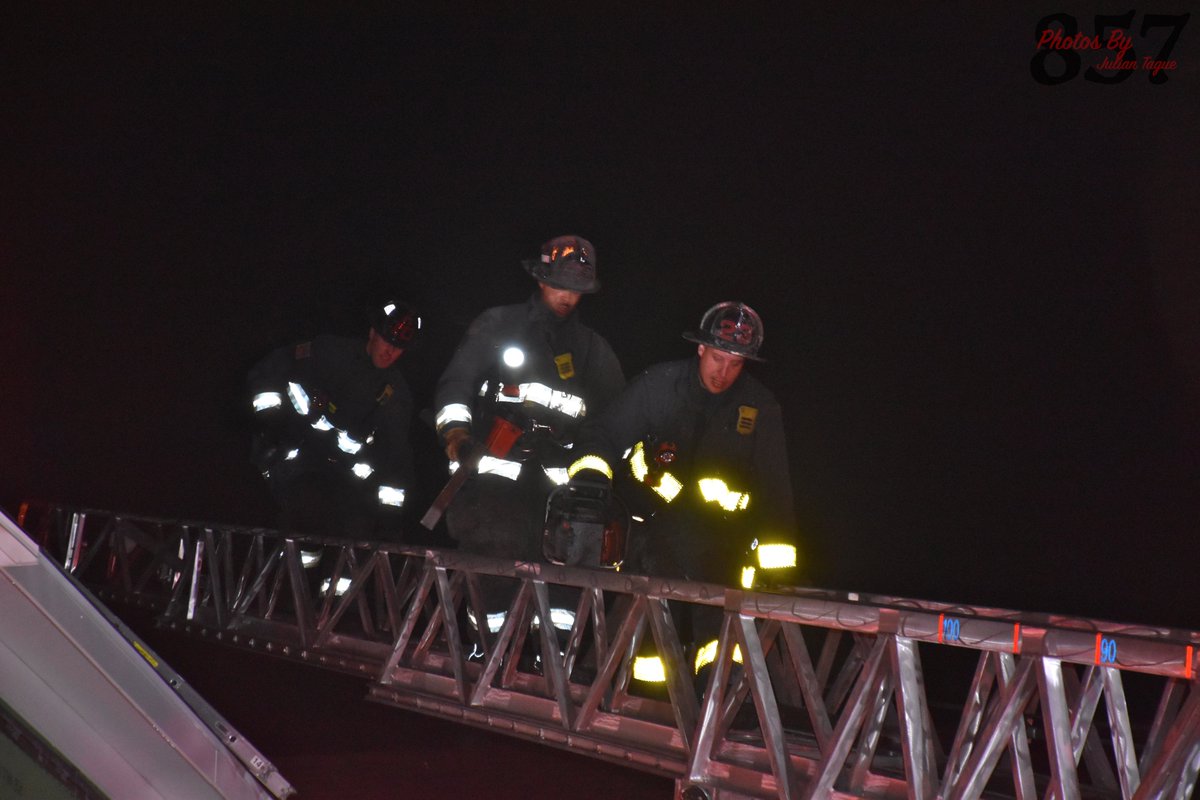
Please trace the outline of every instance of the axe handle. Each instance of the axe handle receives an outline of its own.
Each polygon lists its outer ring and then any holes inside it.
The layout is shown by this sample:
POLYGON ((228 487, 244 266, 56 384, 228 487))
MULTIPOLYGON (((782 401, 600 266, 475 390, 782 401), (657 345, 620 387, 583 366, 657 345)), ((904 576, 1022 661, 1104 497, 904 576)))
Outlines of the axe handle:
POLYGON ((433 530, 455 496, 470 476, 475 473, 477 465, 477 459, 471 459, 469 464, 461 464, 444 486, 420 521, 421 525, 429 530, 433 530))
POLYGON ((504 417, 496 416, 487 440, 482 448, 475 443, 458 468, 445 485, 420 521, 421 525, 430 530, 434 528, 466 480, 477 471, 479 459, 485 454, 497 457, 505 457, 516 440, 523 432, 522 427, 504 417))

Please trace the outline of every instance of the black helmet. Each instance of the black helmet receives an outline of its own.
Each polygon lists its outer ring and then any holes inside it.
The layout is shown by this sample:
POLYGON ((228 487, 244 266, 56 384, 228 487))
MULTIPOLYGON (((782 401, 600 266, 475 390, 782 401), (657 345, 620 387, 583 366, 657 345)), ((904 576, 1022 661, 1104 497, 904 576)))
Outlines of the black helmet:
POLYGON ((371 326, 381 338, 394 347, 403 348, 410 347, 416 340, 421 328, 421 319, 413 306, 401 301, 389 301, 372 310, 371 326))
POLYGON ((745 303, 726 301, 715 305, 705 312, 698 330, 684 333, 683 337, 688 340, 756 361, 764 361, 757 353, 764 339, 764 326, 758 314, 745 303))
POLYGON ((597 292, 600 287, 596 272, 597 267, 596 250, 590 242, 577 235, 558 236, 542 245, 540 259, 522 261, 526 271, 537 280, 554 288, 587 294, 597 292))

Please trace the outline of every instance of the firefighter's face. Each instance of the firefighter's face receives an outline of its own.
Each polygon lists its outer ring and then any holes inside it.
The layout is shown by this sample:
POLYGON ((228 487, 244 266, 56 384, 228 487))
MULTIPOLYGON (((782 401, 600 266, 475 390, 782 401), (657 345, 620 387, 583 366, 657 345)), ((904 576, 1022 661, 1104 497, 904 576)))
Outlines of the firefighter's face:
POLYGON ((393 365, 404 352, 403 348, 396 347, 385 340, 372 328, 369 334, 366 350, 374 366, 379 369, 385 369, 393 365))
POLYGON ((736 382, 743 368, 745 361, 744 357, 725 352, 717 349, 699 345, 698 349, 699 359, 699 377, 704 388, 711 393, 718 394, 727 390, 736 382))
POLYGON ((582 296, 580 292, 558 289, 539 281, 542 301, 558 318, 565 318, 571 314, 582 296))

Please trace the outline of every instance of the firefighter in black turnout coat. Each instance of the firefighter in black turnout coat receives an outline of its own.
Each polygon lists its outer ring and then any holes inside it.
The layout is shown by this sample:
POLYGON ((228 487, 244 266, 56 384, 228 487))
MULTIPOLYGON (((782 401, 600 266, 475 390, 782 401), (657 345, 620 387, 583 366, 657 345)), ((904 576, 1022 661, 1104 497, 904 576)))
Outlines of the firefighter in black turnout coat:
POLYGON ((569 446, 582 422, 604 408, 624 386, 624 376, 617 358, 606 340, 581 322, 576 307, 582 295, 598 291, 595 250, 589 241, 576 236, 560 236, 544 244, 539 259, 523 261, 525 270, 537 281, 538 288, 526 303, 489 308, 473 321, 435 389, 436 426, 452 466, 478 459, 477 474, 466 483, 447 510, 447 529, 463 549, 482 554, 525 559, 539 559, 541 525, 547 495, 556 483, 566 483, 569 446))
MULTIPOLYGON (((758 352, 763 340, 763 324, 758 314, 746 304, 723 301, 704 313, 699 329, 683 335, 697 344, 697 354, 690 359, 653 365, 634 380, 602 416, 588 422, 576 449, 580 456, 569 470, 578 479, 600 472, 614 481, 614 490, 644 524, 635 533, 626 569, 633 572, 737 585, 754 584, 745 566, 776 568, 780 557, 794 565, 794 548, 789 549, 796 523, 781 409, 774 395, 743 368, 747 360, 761 361, 758 352)), ((759 571, 759 583, 770 574, 759 571)))
POLYGON ((420 318, 409 305, 391 301, 374 310, 367 340, 325 335, 271 352, 251 370, 248 379, 256 428, 252 456, 282 509, 282 529, 312 535, 354 539, 397 536, 406 496, 414 481, 409 432, 414 403, 407 383, 397 363, 404 350, 412 344, 420 327, 420 318))
MULTIPOLYGON (((592 485, 607 478, 641 525, 634 529, 625 566, 628 572, 751 588, 794 579, 796 561, 793 534, 796 522, 780 405, 770 391, 743 370, 746 360, 762 361, 758 354, 764 335, 761 317, 744 303, 722 302, 706 311, 696 331, 684 333, 684 338, 698 344, 696 357, 652 366, 635 379, 605 412, 582 430, 576 450, 581 456, 570 466, 571 484, 592 485)), ((672 605, 682 640, 689 643, 697 676, 715 659, 721 612, 716 607, 672 605)), ((661 666, 649 640, 644 640, 633 673, 638 680, 662 680, 661 666)))

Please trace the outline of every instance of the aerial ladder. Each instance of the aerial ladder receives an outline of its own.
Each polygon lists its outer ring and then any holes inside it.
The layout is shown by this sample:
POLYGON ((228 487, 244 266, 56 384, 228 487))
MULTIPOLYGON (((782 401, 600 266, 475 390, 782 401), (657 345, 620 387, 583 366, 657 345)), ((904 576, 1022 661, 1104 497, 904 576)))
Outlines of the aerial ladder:
POLYGON ((271 530, 53 506, 22 506, 18 522, 66 571, 108 603, 151 607, 164 628, 365 678, 367 699, 573 751, 675 779, 676 797, 696 800, 755 798, 1062 798, 1189 798, 1200 772, 1200 702, 1195 663, 1200 632, 803 587, 768 592, 472 555, 456 551, 379 542, 302 539, 271 530), (699 682, 674 613, 690 605, 717 608, 722 618, 715 656, 699 682), (509 588, 507 610, 489 619, 480 584, 499 581, 509 588), (650 644, 664 665, 661 683, 639 680, 634 665, 650 644), (306 566, 319 553, 323 569, 306 566))
POLYGON ((0 517, 0 796, 10 800, 70 797, 85 800, 112 798, 247 800, 290 797, 296 792, 268 760, 121 621, 4 516, 0 517))

